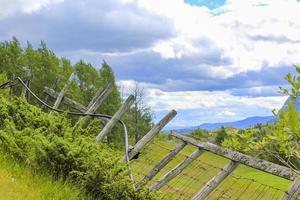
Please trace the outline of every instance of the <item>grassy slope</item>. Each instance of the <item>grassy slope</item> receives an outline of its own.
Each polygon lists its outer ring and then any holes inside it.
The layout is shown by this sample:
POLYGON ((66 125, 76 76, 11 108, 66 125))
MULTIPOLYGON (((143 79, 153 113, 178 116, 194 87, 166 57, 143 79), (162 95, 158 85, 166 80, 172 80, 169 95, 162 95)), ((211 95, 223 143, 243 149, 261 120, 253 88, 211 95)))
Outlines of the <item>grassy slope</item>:
MULTIPOLYGON (((225 198, 225 194, 222 199, 253 199, 253 196, 258 196, 257 199, 269 200, 272 199, 279 199, 283 195, 283 191, 287 190, 291 182, 287 180, 241 165, 234 171, 234 177, 242 177, 242 179, 237 179, 231 176, 228 177, 218 188, 218 190, 211 193, 208 199, 217 199, 222 192, 226 191, 226 195, 231 197, 229 198, 225 198)), ((163 187, 160 191, 164 193, 164 199, 189 199, 193 196, 200 190, 204 183, 217 174, 220 170, 219 168, 224 167, 229 161, 226 159, 207 152, 203 154, 189 166, 177 177, 170 182, 168 186, 163 187)), ((132 166, 136 181, 139 181, 152 168, 154 163, 157 162, 175 146, 174 142, 161 141, 157 140, 144 149, 140 157, 140 159, 133 162, 132 166)), ((150 185, 156 180, 157 180, 169 170, 176 166, 180 162, 189 154, 195 150, 195 147, 187 146, 183 151, 158 174, 148 185, 150 185)))
POLYGON ((35 173, 27 167, 23 165, 18 164, 1 152, 0 153, 0 200, 34 200, 49 199, 53 200, 60 199, 71 199, 69 200, 78 199, 84 199, 80 195, 79 190, 68 184, 58 181, 53 181, 51 177, 47 174, 43 175, 35 173))

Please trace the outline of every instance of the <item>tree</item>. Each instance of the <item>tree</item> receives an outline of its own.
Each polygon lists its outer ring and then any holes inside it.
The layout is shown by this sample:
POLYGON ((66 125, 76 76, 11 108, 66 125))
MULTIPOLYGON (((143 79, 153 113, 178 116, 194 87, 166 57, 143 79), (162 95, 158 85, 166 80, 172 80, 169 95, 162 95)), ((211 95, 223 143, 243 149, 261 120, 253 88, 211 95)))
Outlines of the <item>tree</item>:
POLYGON ((139 141, 141 137, 145 134, 151 129, 152 123, 152 115, 150 107, 146 104, 145 100, 145 96, 144 89, 136 82, 131 92, 134 95, 135 99, 133 106, 131 109, 130 115, 132 116, 133 134, 135 139, 135 143, 139 141))
POLYGON ((227 134, 225 128, 222 126, 216 133, 216 137, 215 139, 217 144, 222 144, 222 143, 225 139, 227 136, 227 134))
POLYGON ((210 135, 209 131, 205 130, 206 129, 196 128, 198 129, 194 130, 190 133, 188 134, 197 139, 203 140, 204 139, 208 139, 206 138, 210 137, 210 135))
POLYGON ((118 89, 115 81, 115 77, 112 68, 104 61, 103 61, 101 69, 99 71, 101 82, 103 86, 107 85, 108 84, 112 84, 113 88, 113 90, 112 92, 104 103, 101 109, 100 110, 101 112, 112 115, 118 110, 121 105, 121 100, 120 93, 118 89))

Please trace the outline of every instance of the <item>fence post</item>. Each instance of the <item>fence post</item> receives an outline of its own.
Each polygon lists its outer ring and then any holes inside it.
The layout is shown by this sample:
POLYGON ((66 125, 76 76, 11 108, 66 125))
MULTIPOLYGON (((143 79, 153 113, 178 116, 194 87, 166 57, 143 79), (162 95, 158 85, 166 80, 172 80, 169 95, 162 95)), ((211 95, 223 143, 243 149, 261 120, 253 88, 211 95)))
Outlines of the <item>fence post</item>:
MULTIPOLYGON (((80 112, 85 113, 87 110, 87 108, 81 104, 65 96, 62 101, 62 103, 63 103, 68 106, 80 112)), ((44 93, 45 93, 52 98, 56 99, 59 95, 59 93, 52 89, 47 87, 44 87, 44 93)))
MULTIPOLYGON (((28 77, 28 79, 26 79, 24 83, 25 83, 28 88, 30 83, 31 70, 28 68, 26 68, 25 71, 25 77, 28 77)), ((22 90, 22 95, 25 96, 26 99, 29 100, 29 93, 28 93, 26 88, 24 86, 22 90)))
MULTIPOLYGON (((113 88, 111 84, 109 84, 103 89, 102 87, 98 90, 93 98, 90 102, 88 106, 86 111, 83 112, 86 114, 93 114, 100 106, 103 102, 109 95, 113 90, 113 88)), ((90 118, 89 116, 84 116, 86 117, 80 117, 78 121, 75 124, 73 128, 73 130, 76 129, 80 122, 83 121, 83 125, 84 127, 87 126, 88 122, 90 118)))
POLYGON ((175 110, 173 110, 169 112, 164 118, 160 120, 160 122, 155 125, 144 137, 135 144, 133 148, 129 153, 129 159, 132 159, 143 147, 153 139, 155 135, 161 131, 163 127, 175 117, 177 113, 175 110))
POLYGON ((290 187, 288 191, 286 193, 282 199, 283 200, 296 200, 297 198, 300 194, 300 176, 296 178, 293 183, 290 187))
MULTIPOLYGON (((99 89, 94 97, 87 107, 89 109, 86 112, 86 114, 91 114, 95 112, 97 112, 96 111, 104 101, 110 95, 113 90, 113 88, 112 84, 108 84, 104 89, 101 88, 99 89)), ((88 117, 84 117, 84 127, 88 123, 89 117, 87 116, 88 117)))
MULTIPOLYGON (((72 73, 69 78, 67 82, 59 94, 57 98, 55 103, 54 104, 53 108, 57 109, 62 101, 63 98, 65 94, 71 85, 72 81, 74 77, 74 73, 72 73)), ((50 114, 52 114, 55 112, 51 111, 50 114)))
POLYGON ((99 142, 103 140, 112 129, 115 125, 120 119, 127 109, 133 104, 135 99, 133 95, 130 95, 121 107, 110 120, 105 126, 102 130, 98 135, 96 138, 96 141, 99 142))
POLYGON ((204 152, 202 149, 199 148, 191 154, 182 162, 174 168, 171 170, 166 174, 159 180, 152 185, 151 188, 151 189, 155 191, 158 190, 165 185, 171 180, 177 176, 179 174, 191 163, 196 159, 204 152))
POLYGON ((233 171, 234 171, 239 164, 238 162, 232 161, 229 164, 223 168, 218 174, 205 184, 205 185, 193 198, 193 200, 204 200, 222 181, 233 171))
POLYGON ((169 162, 173 160, 173 159, 187 144, 187 143, 181 140, 177 143, 177 144, 176 148, 169 152, 160 162, 156 164, 150 172, 146 175, 145 176, 142 181, 140 181, 137 185, 136 183, 136 188, 141 188, 139 187, 146 184, 151 180, 156 176, 155 175, 159 173, 169 162))

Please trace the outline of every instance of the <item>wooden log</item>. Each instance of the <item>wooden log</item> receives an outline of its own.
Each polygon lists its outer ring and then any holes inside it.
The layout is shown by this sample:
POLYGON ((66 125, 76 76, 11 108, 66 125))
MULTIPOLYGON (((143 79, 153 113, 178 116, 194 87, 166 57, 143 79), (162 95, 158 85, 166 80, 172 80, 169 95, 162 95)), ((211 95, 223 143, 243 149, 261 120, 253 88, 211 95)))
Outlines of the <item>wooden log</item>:
POLYGON ((136 188, 141 188, 139 187, 146 184, 156 176, 169 162, 173 160, 173 158, 188 144, 185 142, 180 140, 177 144, 176 148, 169 152, 160 162, 156 164, 152 170, 146 175, 145 176, 142 181, 139 182, 141 183, 136 184, 136 188))
MULTIPOLYGON (((62 103, 80 112, 85 113, 88 109, 86 107, 79 103, 65 96, 64 96, 62 100, 62 103)), ((58 97, 59 93, 50 88, 46 87, 44 87, 44 92, 52 98, 55 99, 58 97)))
MULTIPOLYGON (((59 94, 54 104, 53 108, 58 108, 62 101, 62 100, 65 95, 65 94, 71 85, 72 81, 74 77, 74 73, 72 73, 69 78, 67 82, 59 94)), ((52 114, 55 112, 51 111, 50 114, 52 114)))
POLYGON ((223 157, 227 158, 233 161, 238 162, 253 168, 272 174, 292 181, 297 177, 296 173, 294 173, 292 169, 276 164, 266 161, 262 159, 258 159, 251 156, 249 156, 239 152, 221 148, 220 146, 211 143, 205 142, 201 142, 189 137, 181 135, 175 134, 171 134, 176 138, 181 139, 186 142, 190 144, 223 157))
MULTIPOLYGON (((51 89, 52 87, 54 92, 56 88, 58 83, 59 83, 61 76, 57 76, 59 77, 56 77, 55 81, 51 87, 51 89)), ((45 96, 44 102, 48 104, 48 101, 50 97, 45 91, 45 86, 44 89, 44 93, 46 94, 46 98, 45 96)), ((43 105, 42 108, 43 110, 47 110, 47 106, 43 105)), ((55 100, 57 98, 59 93, 58 93, 56 98, 55 96, 55 100)))
MULTIPOLYGON (((96 111, 107 97, 110 95, 113 90, 113 88, 111 84, 108 84, 103 90, 102 86, 96 93, 96 94, 91 101, 88 106, 87 111, 83 112, 86 114, 92 114, 96 112, 96 111)), ((86 117, 80 117, 78 121, 75 124, 73 128, 74 129, 76 129, 80 122, 83 121, 83 125, 84 127, 87 126, 88 122, 90 118, 89 116, 84 116, 86 117)))
MULTIPOLYGON (((27 99, 29 99, 29 94, 26 88, 24 86, 22 89, 22 95, 27 99)), ((26 69, 25 73, 25 77, 30 77, 31 76, 31 72, 30 69, 26 69)), ((27 87, 29 87, 30 81, 30 79, 27 79, 23 82, 25 83, 27 87)))
POLYGON ((113 90, 113 86, 112 84, 108 84, 100 94, 94 97, 92 101, 90 102, 91 106, 90 104, 90 109, 88 110, 90 113, 94 113, 100 106, 108 97, 111 94, 113 90))
POLYGON ((105 126, 102 130, 98 135, 96 138, 96 141, 99 142, 103 140, 112 129, 115 125, 121 118, 124 113, 125 113, 127 109, 129 109, 132 104, 133 104, 135 99, 133 95, 130 95, 127 99, 123 104, 120 109, 119 109, 105 126))
POLYGON ((169 112, 164 118, 160 120, 160 122, 155 125, 143 138, 136 143, 129 153, 129 159, 131 159, 148 143, 153 139, 155 135, 159 133, 159 131, 161 131, 164 126, 168 123, 176 116, 177 112, 174 110, 173 110, 169 112))
POLYGON ((216 189, 219 184, 233 171, 234 171, 239 164, 240 163, 232 161, 224 168, 214 177, 208 182, 205 185, 193 198, 193 200, 203 200, 215 189, 216 189))
MULTIPOLYGON (((4 87, 3 85, 2 89, 10 88, 14 86, 19 83, 19 81, 13 78, 13 79, 8 82, 10 83, 7 83, 4 87)), ((22 80, 24 82, 28 82, 26 81, 31 80, 32 76, 25 76, 27 77, 23 77, 22 80)))
POLYGON ((293 183, 290 187, 288 191, 286 193, 282 199, 283 200, 296 200, 297 198, 300 194, 300 176, 296 178, 293 183))
MULTIPOLYGON (((100 88, 97 92, 93 99, 91 101, 88 106, 88 111, 87 109, 86 114, 92 114, 96 112, 96 111, 112 92, 113 91, 113 87, 112 84, 108 84, 104 89, 100 88)), ((89 117, 87 116, 88 117, 84 117, 84 127, 88 123, 89 117)))
POLYGON ((165 185, 179 174, 191 163, 196 159, 204 152, 203 150, 199 148, 191 154, 182 162, 166 174, 159 180, 152 185, 151 188, 152 190, 156 191, 158 190, 165 185))

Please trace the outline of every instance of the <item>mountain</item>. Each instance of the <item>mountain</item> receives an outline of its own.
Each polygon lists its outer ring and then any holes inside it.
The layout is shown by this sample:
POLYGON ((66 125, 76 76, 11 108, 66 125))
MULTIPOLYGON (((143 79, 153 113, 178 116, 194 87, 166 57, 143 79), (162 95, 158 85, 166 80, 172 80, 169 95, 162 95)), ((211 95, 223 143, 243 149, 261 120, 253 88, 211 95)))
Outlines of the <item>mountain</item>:
MULTIPOLYGON (((183 128, 169 128, 168 131, 172 130, 178 133, 184 134, 192 131, 198 128, 200 128, 205 129, 210 131, 219 128, 223 126, 226 127, 233 127, 241 129, 252 127, 256 125, 257 124, 261 124, 274 123, 277 119, 276 117, 272 116, 257 116, 255 117, 250 117, 243 120, 236 121, 230 122, 210 123, 205 123, 198 126, 189 127, 183 128)), ((300 97, 297 98, 297 99, 293 101, 293 102, 296 107, 298 112, 300 113, 300 97)), ((284 109, 288 109, 288 103, 293 99, 289 98, 288 98, 282 107, 279 111, 279 112, 284 109)))
POLYGON ((275 117, 273 116, 266 116, 260 117, 256 116, 258 117, 250 117, 243 120, 235 121, 231 122, 217 123, 205 123, 198 126, 190 127, 174 130, 175 132, 180 133, 187 133, 192 131, 198 128, 200 128, 211 131, 212 130, 222 127, 222 126, 227 127, 235 127, 241 129, 248 128, 256 125, 257 124, 266 124, 270 122, 275 120, 275 117))

